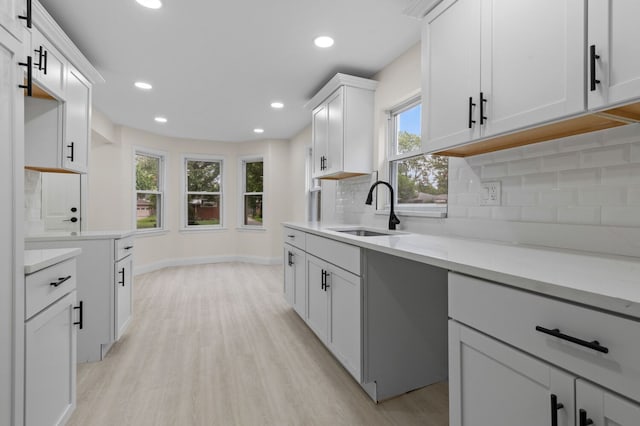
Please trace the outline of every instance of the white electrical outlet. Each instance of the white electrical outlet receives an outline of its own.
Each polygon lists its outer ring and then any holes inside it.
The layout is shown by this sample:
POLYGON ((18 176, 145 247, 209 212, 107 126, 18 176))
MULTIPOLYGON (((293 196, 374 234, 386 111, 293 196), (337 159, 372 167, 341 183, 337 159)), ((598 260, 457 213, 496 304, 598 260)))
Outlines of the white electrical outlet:
POLYGON ((490 206, 501 205, 501 181, 496 181, 494 182, 481 182, 481 189, 480 204, 490 206))

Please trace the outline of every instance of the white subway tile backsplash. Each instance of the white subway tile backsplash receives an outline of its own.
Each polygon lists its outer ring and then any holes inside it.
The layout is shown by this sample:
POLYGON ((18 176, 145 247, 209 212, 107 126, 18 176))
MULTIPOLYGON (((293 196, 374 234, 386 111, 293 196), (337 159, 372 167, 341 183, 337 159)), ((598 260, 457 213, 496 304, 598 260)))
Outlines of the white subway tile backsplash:
POLYGON ((528 145, 520 149, 523 153, 523 158, 540 157, 554 154, 559 152, 559 141, 555 140, 541 143, 528 145))
POLYGON ((626 165, 606 167, 602 169, 602 175, 601 179, 603 184, 618 184, 622 185, 635 184, 640 184, 640 164, 626 164, 626 165))
POLYGON ((509 191, 503 193, 503 204, 511 206, 536 206, 539 202, 539 192, 533 191, 509 191))
POLYGON ((591 148, 602 146, 603 142, 602 137, 598 133, 600 132, 593 132, 569 137, 558 140, 559 144, 559 151, 562 152, 575 151, 579 151, 591 148))
POLYGON ((469 218, 480 219, 490 219, 492 210, 491 207, 485 206, 474 206, 472 207, 468 207, 467 212, 468 212, 468 216, 469 218))
POLYGON ((587 207, 567 206, 558 207, 558 223, 577 224, 596 225, 600 224, 601 218, 601 207, 587 207))
POLYGON ((482 179, 492 179, 503 176, 507 176, 508 167, 508 163, 504 162, 500 163, 496 163, 482 166, 481 175, 482 179))
POLYGON ((640 206, 602 206, 602 225, 621 226, 640 227, 640 206))
POLYGON ((568 170, 559 172, 558 187, 563 188, 572 188, 593 185, 600 183, 601 169, 593 168, 589 169, 568 170))
POLYGON ((492 219, 496 220, 515 221, 519 221, 521 218, 521 207, 501 206, 499 207, 492 207, 491 215, 492 219))
POLYGON ((636 163, 640 163, 640 142, 638 142, 631 145, 631 156, 630 158, 632 162, 636 163))
POLYGON ((449 204, 448 206, 448 210, 447 214, 449 218, 466 218, 467 216, 467 207, 461 206, 462 205, 449 204))
POLYGON ((577 190, 567 190, 553 189, 553 190, 540 191, 539 199, 540 205, 553 206, 563 206, 574 205, 577 203, 578 197, 577 190))
POLYGON ((542 158, 528 158, 530 159, 519 160, 513 161, 509 163, 509 175, 521 175, 537 173, 541 172, 542 168, 542 158))
POLYGON ((513 191, 522 189, 522 180, 523 180, 521 176, 512 176, 508 177, 504 177, 500 179, 503 192, 504 191, 513 191))
POLYGON ((632 187, 634 188, 629 188, 628 192, 627 197, 628 204, 633 205, 640 205, 640 187, 632 187))
POLYGON ((557 223, 557 207, 535 206, 525 206, 521 208, 522 216, 522 221, 528 222, 551 223, 557 223))
POLYGON ((629 162, 630 154, 630 145, 615 145, 613 146, 608 146, 600 148, 586 150, 581 152, 582 158, 582 167, 586 168, 593 167, 600 167, 624 164, 629 162))
POLYGON ((542 158, 543 163, 542 166, 542 171, 556 171, 576 169, 580 166, 580 156, 579 152, 569 152, 571 153, 566 153, 550 155, 542 158))
POLYGON ((457 199, 457 203, 460 205, 466 206, 470 206, 479 205, 480 201, 480 193, 478 192, 470 192, 472 193, 468 193, 458 194, 457 199))
POLYGON ((523 176, 523 189, 549 189, 556 188, 558 181, 557 174, 552 172, 547 173, 542 173, 527 175, 523 176))
POLYGON ((592 187, 590 188, 583 188, 579 190, 579 205, 596 205, 600 206, 611 205, 622 205, 626 204, 627 192, 627 187, 592 187))

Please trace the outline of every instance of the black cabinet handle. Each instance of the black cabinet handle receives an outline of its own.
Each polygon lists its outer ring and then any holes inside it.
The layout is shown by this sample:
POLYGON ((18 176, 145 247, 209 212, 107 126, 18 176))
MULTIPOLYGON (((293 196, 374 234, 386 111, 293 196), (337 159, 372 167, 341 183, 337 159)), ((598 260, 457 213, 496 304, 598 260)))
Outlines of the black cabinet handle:
POLYGON ((48 51, 45 50, 43 54, 43 55, 42 59, 44 63, 43 70, 45 75, 47 75, 47 73, 48 65, 47 67, 48 61, 48 51))
POLYGON ((75 325, 79 325, 79 329, 82 330, 83 328, 83 301, 79 301, 79 306, 72 308, 79 310, 79 319, 78 321, 73 323, 75 325))
POLYGON ((38 66, 38 70, 42 70, 43 68, 43 58, 44 48, 41 44, 40 47, 38 49, 34 49, 34 51, 37 55, 38 53, 38 62, 34 64, 34 67, 38 66))
POLYGON ((69 159, 72 163, 74 160, 74 147, 75 143, 73 142, 71 142, 70 145, 67 145, 67 148, 70 148, 70 155, 65 158, 69 159))
POLYGON ((536 326, 536 331, 553 336, 554 337, 574 343, 602 353, 608 353, 609 351, 608 347, 601 346, 597 340, 591 341, 591 342, 577 338, 561 333, 559 329, 548 329, 540 326, 536 326))
POLYGON ((288 253, 288 266, 293 266, 294 262, 293 264, 293 254, 290 250, 288 253))
POLYGON ((121 284, 124 288, 125 284, 125 269, 124 267, 119 271, 119 275, 120 273, 122 277, 122 281, 119 281, 118 284, 121 284))
POLYGON ((596 77, 596 60, 600 58, 600 56, 596 54, 596 46, 591 44, 590 49, 590 91, 596 91, 596 85, 601 82, 596 77))
POLYGON ((124 250, 129 250, 133 248, 135 246, 126 246, 125 245, 124 250))
POLYGON ((563 403, 558 403, 557 401, 557 397, 555 394, 551 394, 550 400, 551 404, 551 426, 558 426, 558 410, 563 409, 564 407, 563 403))
POLYGON ((52 282, 51 281, 50 286, 57 287, 72 278, 71 274, 70 276, 58 278, 58 281, 56 282, 52 282))
POLYGON ((32 97, 32 86, 33 86, 32 82, 33 78, 32 66, 32 58, 33 57, 29 56, 27 58, 27 62, 19 62, 20 67, 21 66, 25 66, 27 69, 27 84, 25 85, 20 85, 17 87, 28 90, 27 91, 27 95, 32 97))
POLYGON ((475 124, 477 120, 473 120, 473 110, 476 105, 477 104, 473 103, 473 98, 469 97, 468 119, 468 128, 472 128, 473 124, 475 124))
POLYGON ((18 18, 26 21, 26 24, 27 28, 32 28, 32 1, 30 0, 26 0, 26 14, 25 16, 21 15, 18 15, 18 18))
POLYGON ((579 426, 586 426, 591 425, 593 424, 593 420, 587 417, 587 413, 585 409, 580 409, 579 412, 579 426))
POLYGON ((480 92, 480 125, 484 125, 487 120, 487 116, 484 115, 485 111, 485 104, 487 100, 484 96, 483 92, 480 92))

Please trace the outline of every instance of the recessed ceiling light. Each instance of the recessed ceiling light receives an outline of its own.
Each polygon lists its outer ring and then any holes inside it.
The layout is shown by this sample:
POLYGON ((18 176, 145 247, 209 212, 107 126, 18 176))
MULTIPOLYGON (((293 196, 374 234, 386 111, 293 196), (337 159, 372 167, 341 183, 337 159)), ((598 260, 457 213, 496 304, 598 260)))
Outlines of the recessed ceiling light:
POLYGON ((160 0, 136 0, 139 4, 145 7, 152 9, 158 9, 162 7, 162 1, 160 0))
POLYGON ((140 88, 138 89, 148 90, 152 89, 152 85, 146 82, 138 81, 134 83, 135 87, 140 88))
POLYGON ((166 123, 168 121, 166 117, 158 116, 159 117, 155 117, 154 120, 159 123, 166 123))
POLYGON ((260 128, 255 128, 253 131, 258 134, 264 133, 264 129, 260 128))
POLYGON ((271 105, 272 108, 277 109, 281 109, 285 106, 284 105, 282 102, 272 102, 271 105))
POLYGON ((333 38, 332 38, 328 36, 320 36, 314 39, 314 44, 318 47, 323 48, 327 48, 333 46, 334 42, 333 38))

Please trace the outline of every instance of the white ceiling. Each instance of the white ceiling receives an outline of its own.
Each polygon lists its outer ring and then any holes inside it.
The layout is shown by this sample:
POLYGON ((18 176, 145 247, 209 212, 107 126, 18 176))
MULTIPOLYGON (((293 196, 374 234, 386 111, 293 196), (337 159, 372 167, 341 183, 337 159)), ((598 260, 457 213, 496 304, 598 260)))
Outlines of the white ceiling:
POLYGON ((310 123, 310 113, 303 106, 337 71, 369 78, 418 41, 420 36, 420 21, 401 13, 413 0, 246 0, 242 1, 200 0, 163 0, 164 7, 158 10, 145 9, 133 0, 39 0, 107 81, 94 89, 94 105, 116 123, 169 136, 220 141, 243 141, 257 139, 290 138, 310 123), (336 42, 333 48, 323 50, 314 46, 312 40, 319 35, 331 35, 336 42), (152 91, 144 92, 132 87, 135 80, 149 81, 154 87, 152 91), (273 110, 269 104, 276 100, 284 102, 285 109, 273 110), (152 119, 158 115, 167 116, 168 124, 158 124, 152 119), (262 136, 252 133, 257 126, 266 129, 262 136))

